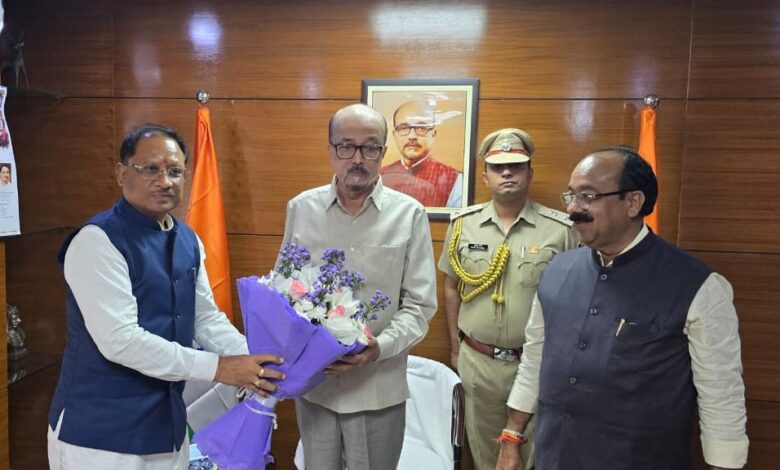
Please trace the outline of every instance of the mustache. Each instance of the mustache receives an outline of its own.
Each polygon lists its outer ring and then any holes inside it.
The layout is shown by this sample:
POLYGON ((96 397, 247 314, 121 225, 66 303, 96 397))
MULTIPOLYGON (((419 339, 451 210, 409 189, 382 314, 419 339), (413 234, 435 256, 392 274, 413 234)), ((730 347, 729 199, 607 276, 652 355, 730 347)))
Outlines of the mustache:
POLYGON ((583 213, 574 213, 569 215, 570 220, 573 222, 589 222, 593 221, 593 217, 587 214, 583 213))
POLYGON ((363 175, 368 175, 368 172, 369 173, 367 169, 361 165, 352 165, 349 170, 350 173, 359 173, 363 175))

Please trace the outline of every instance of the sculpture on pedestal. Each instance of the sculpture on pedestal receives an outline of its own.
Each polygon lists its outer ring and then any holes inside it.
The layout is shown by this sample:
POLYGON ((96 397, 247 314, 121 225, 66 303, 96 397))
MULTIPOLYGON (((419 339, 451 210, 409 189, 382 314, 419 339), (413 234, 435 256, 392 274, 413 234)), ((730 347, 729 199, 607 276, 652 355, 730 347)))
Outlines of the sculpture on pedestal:
POLYGON ((29 350, 23 345, 26 337, 24 331, 20 328, 21 316, 18 307, 9 304, 7 307, 7 332, 8 354, 8 361, 17 361, 29 355, 29 350))

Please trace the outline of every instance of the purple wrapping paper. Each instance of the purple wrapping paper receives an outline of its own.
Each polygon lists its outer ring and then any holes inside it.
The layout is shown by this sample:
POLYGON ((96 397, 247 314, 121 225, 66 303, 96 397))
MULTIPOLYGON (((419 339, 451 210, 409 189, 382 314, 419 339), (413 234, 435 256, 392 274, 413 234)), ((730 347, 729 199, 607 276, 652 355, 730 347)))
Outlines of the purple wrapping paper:
POLYGON ((270 454, 272 433, 274 426, 274 420, 271 416, 258 414, 253 411, 262 411, 273 414, 273 408, 263 406, 252 398, 248 398, 233 408, 211 424, 198 431, 193 437, 193 441, 197 444, 201 452, 205 455, 222 470, 247 470, 262 469, 273 460, 270 454))
MULTIPOLYGON (((276 384, 280 387, 272 396, 281 399, 300 397, 325 380, 323 369, 343 355, 359 353, 366 346, 358 342, 350 346, 343 346, 323 328, 312 324, 297 314, 282 295, 259 283, 256 276, 237 279, 239 299, 244 320, 250 354, 275 354, 283 357, 285 362, 281 366, 266 364, 265 368, 281 370, 287 377, 276 384)), ((240 470, 263 469, 270 460, 271 434, 274 427, 274 417, 256 411, 273 413, 273 409, 264 406, 252 399, 247 399, 224 415, 195 434, 193 440, 204 454, 217 464, 220 470, 240 470)))

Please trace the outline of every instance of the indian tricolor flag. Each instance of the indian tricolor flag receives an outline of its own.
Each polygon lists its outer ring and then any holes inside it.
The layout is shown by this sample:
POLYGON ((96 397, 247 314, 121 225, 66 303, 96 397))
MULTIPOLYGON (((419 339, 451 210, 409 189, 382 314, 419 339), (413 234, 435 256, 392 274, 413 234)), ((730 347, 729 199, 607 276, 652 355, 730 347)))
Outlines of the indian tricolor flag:
POLYGON ((196 131, 194 155, 194 167, 187 218, 187 222, 198 235, 204 245, 206 256, 205 265, 216 304, 232 320, 232 298, 226 228, 219 176, 217 166, 217 159, 211 133, 210 115, 207 107, 200 105, 196 115, 196 131))

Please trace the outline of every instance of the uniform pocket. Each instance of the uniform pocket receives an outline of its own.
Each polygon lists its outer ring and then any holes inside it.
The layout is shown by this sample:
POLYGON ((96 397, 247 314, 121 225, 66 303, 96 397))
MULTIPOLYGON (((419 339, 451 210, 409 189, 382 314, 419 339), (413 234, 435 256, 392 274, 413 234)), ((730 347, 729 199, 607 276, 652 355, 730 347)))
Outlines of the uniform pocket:
POLYGON ((520 284, 525 287, 537 287, 545 270, 546 270, 555 253, 551 249, 543 248, 537 253, 530 253, 526 251, 520 261, 518 267, 520 278, 520 284))
POLYGON ((461 265, 470 275, 477 275, 481 274, 488 269, 491 264, 493 253, 487 249, 483 250, 480 249, 470 248, 468 243, 461 243, 458 249, 458 253, 461 265))

